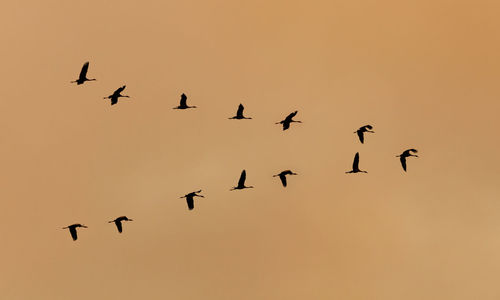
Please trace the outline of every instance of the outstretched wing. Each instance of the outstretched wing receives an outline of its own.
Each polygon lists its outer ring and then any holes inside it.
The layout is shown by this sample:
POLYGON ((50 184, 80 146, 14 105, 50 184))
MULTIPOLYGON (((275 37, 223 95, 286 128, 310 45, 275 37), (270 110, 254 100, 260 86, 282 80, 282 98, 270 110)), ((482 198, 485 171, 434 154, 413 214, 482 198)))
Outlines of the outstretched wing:
POLYGON ((353 170, 358 170, 359 168, 359 154, 358 151, 355 155, 353 163, 353 170))
POLYGON ((239 104, 239 106, 237 110, 237 114, 236 112, 237 117, 243 117, 244 106, 241 104, 239 104))
POLYGON ((195 209, 194 208, 194 200, 192 196, 187 196, 186 199, 189 210, 195 209))
POLYGON ((283 187, 286 187, 287 185, 286 175, 284 174, 280 174, 279 177, 282 183, 283 187))
POLYGON ((127 220, 129 219, 125 216, 121 216, 117 218, 116 217, 116 221, 122 221, 127 220))
POLYGON ((76 241, 77 239, 77 234, 76 227, 71 226, 70 228, 69 226, 69 230, 73 240, 76 241))
POLYGON ((290 125, 290 122, 285 122, 287 121, 283 122, 283 130, 285 130, 289 129, 290 125))
POLYGON ((246 172, 247 171, 243 170, 240 176, 240 178, 238 182, 238 187, 240 187, 244 186, 244 185, 246 178, 246 172))
POLYGON ((364 132, 360 130, 359 131, 358 129, 357 134, 361 143, 363 144, 364 142, 364 132))
POLYGON ((115 224, 117 228, 119 233, 122 233, 122 224, 120 220, 116 220, 115 223, 115 224))
POLYGON ((294 116, 299 112, 297 111, 291 113, 284 119, 289 122, 290 122, 294 116))
POLYGON ((118 97, 111 97, 111 105, 113 105, 117 103, 118 101, 118 97))
POLYGON ((80 81, 81 80, 86 78, 87 70, 88 72, 89 62, 86 62, 82 67, 79 77, 80 81))
POLYGON ((180 106, 186 106, 187 104, 186 105, 187 99, 187 97, 184 93, 181 95, 180 106))
POLYGON ((125 85, 121 87, 116 90, 113 94, 116 94, 114 95, 119 94, 126 88, 126 85, 125 85))
POLYGON ((400 159, 403 170, 406 172, 407 168, 406 163, 406 157, 404 156, 400 156, 400 159))

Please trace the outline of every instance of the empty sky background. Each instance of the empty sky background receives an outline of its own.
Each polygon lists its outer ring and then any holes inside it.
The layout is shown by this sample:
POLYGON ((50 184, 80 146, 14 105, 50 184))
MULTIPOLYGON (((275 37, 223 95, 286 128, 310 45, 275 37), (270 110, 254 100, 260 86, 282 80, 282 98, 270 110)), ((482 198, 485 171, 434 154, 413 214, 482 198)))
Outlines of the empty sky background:
POLYGON ((0 238, 0 299, 488 299, 499 299, 500 250, 499 145, 498 127, 500 64, 499 1, 392 1, 386 0, 254 1, 21 1, 3 2, 0 13, 1 51, 0 92, 0 238), (417 148, 421 157, 408 159, 408 173, 403 172, 396 155, 408 148, 417 148), (124 83, 130 97, 113 106, 104 98, 124 83), (303 124, 294 124, 285 132, 275 123, 296 109, 303 124), (88 77, 99 80, 79 86, 68 82, 76 79, 84 61, 90 61, 88 77), (201 188, 206 198, 196 198, 195 210, 189 211, 182 195, 201 188), (372 124, 376 133, 368 135, 363 146, 352 132, 364 124, 372 124), (291 177, 285 190, 272 175, 289 168, 301 175, 291 177), (86 224, 75 243, 61 227, 75 223, 86 224), (108 221, 122 215, 132 218, 120 236, 108 221), (230 192, 243 169, 247 169, 247 184, 256 188, 230 192), (359 150, 361 168, 369 174, 345 174, 359 150), (252 120, 228 120, 241 102, 252 120), (171 110, 185 92, 194 110, 171 110))

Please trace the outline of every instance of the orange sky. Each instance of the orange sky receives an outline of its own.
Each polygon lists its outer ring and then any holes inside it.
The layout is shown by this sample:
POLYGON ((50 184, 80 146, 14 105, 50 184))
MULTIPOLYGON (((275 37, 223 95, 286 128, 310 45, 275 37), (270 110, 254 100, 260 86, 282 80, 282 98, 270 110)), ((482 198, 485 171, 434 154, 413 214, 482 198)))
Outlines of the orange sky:
POLYGON ((8 299, 483 299, 499 299, 498 275, 500 271, 500 208, 498 182, 500 167, 498 126, 500 63, 500 4, 495 1, 358 1, 199 1, 25 1, 3 3, 0 16, 2 70, 0 96, 0 166, 0 224, 1 250, 0 299, 8 299), (111 107, 103 98, 125 83, 130 97, 111 107), (296 109, 302 122, 284 132, 274 123, 296 109), (406 175, 395 156, 408 148, 417 148, 421 157, 409 159, 406 175), (72 84, 84 62, 90 60, 89 77, 99 80, 79 86, 72 84), (352 131, 365 124, 373 124, 375 132, 361 146, 352 131), (207 198, 196 199, 194 211, 188 211, 182 195, 199 188, 207 198), (243 168, 247 170, 247 183, 255 189, 229 192, 243 168), (297 172, 285 190, 273 175, 286 168, 297 172), (75 222, 88 225, 73 243, 67 230, 59 229, 75 222), (120 236, 108 221, 122 215, 132 218, 120 236), (355 152, 360 152, 360 167, 369 174, 343 174, 350 169, 355 152), (228 120, 241 102, 253 120, 228 120), (186 93, 195 110, 175 111, 181 93, 186 93))

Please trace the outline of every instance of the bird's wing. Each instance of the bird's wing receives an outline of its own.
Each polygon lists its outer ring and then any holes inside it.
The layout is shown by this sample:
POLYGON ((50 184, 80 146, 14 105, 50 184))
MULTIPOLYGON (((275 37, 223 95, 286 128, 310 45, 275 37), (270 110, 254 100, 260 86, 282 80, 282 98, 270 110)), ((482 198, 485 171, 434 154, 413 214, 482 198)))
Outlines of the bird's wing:
POLYGON ((89 62, 86 62, 82 67, 79 77, 79 79, 83 79, 86 78, 87 70, 88 72, 89 62))
POLYGON ((364 135, 363 131, 359 130, 358 129, 357 134, 361 143, 364 143, 364 135))
POLYGON ((76 227, 69 227, 69 230, 73 240, 76 241, 77 239, 77 234, 76 227))
POLYGON ((374 128, 370 125, 366 125, 364 126, 363 127, 363 128, 371 130, 372 129, 374 128))
POLYGON ((187 203, 189 210, 195 209, 194 208, 194 200, 192 196, 190 197, 186 197, 187 203))
POLYGON ((359 153, 356 153, 354 158, 353 165, 353 170, 355 170, 359 169, 359 153))
POLYGON ((239 104, 237 111, 237 116, 239 117, 243 117, 244 106, 241 104, 239 104))
POLYGON ((284 170, 286 171, 282 171, 281 174, 286 175, 292 174, 292 171, 290 170, 284 170))
POLYGON ((120 220, 116 220, 115 223, 119 233, 122 233, 122 225, 120 220))
POLYGON ((246 172, 244 169, 241 174, 240 178, 238 182, 238 187, 240 187, 244 186, 244 185, 246 178, 246 172))
POLYGON ((291 113, 284 119, 290 121, 298 112, 299 111, 296 111, 291 113))
POLYGON ((400 160, 404 171, 406 172, 407 169, 406 164, 406 157, 404 156, 400 156, 400 160))
POLYGON ((121 87, 114 91, 116 92, 112 93, 114 94, 117 95, 115 94, 119 94, 127 87, 125 85, 121 87))
POLYGON ((187 99, 187 97, 184 93, 181 95, 180 106, 186 106, 187 104, 186 105, 187 99))
POLYGON ((279 177, 282 183, 283 187, 286 187, 287 186, 287 182, 286 177, 284 174, 280 174, 280 175, 279 177))
POLYGON ((117 103, 118 102, 118 98, 116 97, 111 97, 111 105, 113 105, 117 103))
POLYGON ((290 125, 290 122, 283 122, 283 130, 285 130, 289 129, 290 125))

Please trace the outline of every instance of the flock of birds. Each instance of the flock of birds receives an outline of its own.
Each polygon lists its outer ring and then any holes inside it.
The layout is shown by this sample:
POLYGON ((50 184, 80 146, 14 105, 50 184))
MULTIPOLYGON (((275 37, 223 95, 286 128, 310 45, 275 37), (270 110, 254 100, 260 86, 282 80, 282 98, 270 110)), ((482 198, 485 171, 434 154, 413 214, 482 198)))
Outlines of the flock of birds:
MULTIPOLYGON (((400 160, 403 170, 407 172, 407 164, 406 159, 411 156, 418 157, 416 149, 407 149, 397 156, 400 160)), ((77 80, 70 82, 80 85, 88 81, 94 81, 97 79, 87 77, 89 62, 85 62, 77 80)), ((186 198, 187 205, 189 210, 194 209, 194 198, 199 197, 204 198, 204 196, 199 194, 203 190, 198 190, 185 195, 179 198, 186 198)), ((276 123, 282 125, 283 130, 289 129, 291 123, 303 123, 292 119, 297 115, 298 111, 294 111, 281 121, 276 123)), ((129 96, 121 94, 126 87, 125 85, 116 90, 110 95, 103 99, 111 99, 111 105, 117 104, 120 97, 124 97, 129 98, 129 96)), ((361 143, 364 144, 365 133, 374 133, 372 125, 365 125, 355 131, 361 143)), ((251 188, 254 186, 245 186, 246 176, 246 170, 243 170, 236 186, 232 187, 229 191, 251 188)), ((287 187, 287 176, 292 175, 299 175, 289 170, 285 170, 277 174, 272 177, 279 177, 283 187, 287 187)), ((81 224, 72 224, 62 229, 69 229, 72 238, 75 242, 77 239, 77 228, 89 228, 81 224)), ((359 169, 359 153, 356 153, 353 161, 352 170, 344 173, 368 173, 359 169)), ((107 223, 115 223, 119 233, 123 232, 122 221, 133 221, 125 216, 121 216, 107 223)), ((196 108, 196 106, 191 106, 187 105, 187 96, 183 93, 181 97, 179 106, 174 107, 173 109, 183 109, 196 108)), ((244 106, 239 104, 236 115, 228 119, 252 119, 252 118, 243 116, 244 106)))

